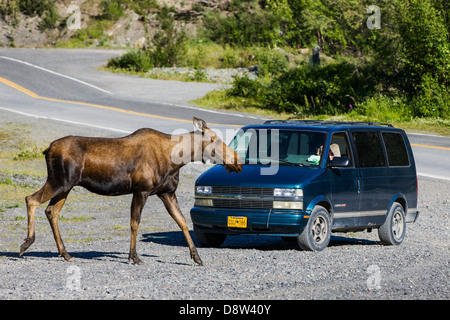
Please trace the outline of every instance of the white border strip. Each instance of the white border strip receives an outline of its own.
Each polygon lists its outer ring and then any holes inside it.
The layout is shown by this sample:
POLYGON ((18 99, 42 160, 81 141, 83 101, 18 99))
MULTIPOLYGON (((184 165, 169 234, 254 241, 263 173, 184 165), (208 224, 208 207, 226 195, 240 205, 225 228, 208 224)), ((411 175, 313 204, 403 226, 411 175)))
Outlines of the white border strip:
POLYGON ((112 92, 106 90, 93 85, 81 80, 50 70, 30 63, 28 62, 12 58, 5 56, 0 56, 0 58, 1 58, 19 63, 38 69, 58 76, 63 77, 82 84, 103 92, 108 94, 112 94, 112 92))

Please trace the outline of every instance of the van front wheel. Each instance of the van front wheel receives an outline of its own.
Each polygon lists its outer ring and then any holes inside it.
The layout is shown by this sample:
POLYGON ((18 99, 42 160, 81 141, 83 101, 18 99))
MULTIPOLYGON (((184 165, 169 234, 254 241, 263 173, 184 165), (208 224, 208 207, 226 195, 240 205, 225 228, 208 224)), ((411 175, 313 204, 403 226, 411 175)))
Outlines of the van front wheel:
POLYGON ((212 247, 216 248, 221 246, 225 240, 226 238, 226 234, 204 233, 206 232, 200 231, 194 224, 194 234, 196 239, 198 243, 201 247, 212 247))
POLYGON ((318 205, 313 208, 307 224, 305 228, 302 232, 297 238, 297 241, 300 248, 304 250, 315 251, 320 251, 324 250, 327 246, 330 240, 331 236, 331 221, 330 216, 328 212, 324 207, 318 205))
POLYGON ((382 243, 386 245, 400 245, 404 238, 406 230, 406 224, 404 210, 401 204, 395 202, 392 206, 388 214, 384 223, 378 230, 379 237, 382 243))

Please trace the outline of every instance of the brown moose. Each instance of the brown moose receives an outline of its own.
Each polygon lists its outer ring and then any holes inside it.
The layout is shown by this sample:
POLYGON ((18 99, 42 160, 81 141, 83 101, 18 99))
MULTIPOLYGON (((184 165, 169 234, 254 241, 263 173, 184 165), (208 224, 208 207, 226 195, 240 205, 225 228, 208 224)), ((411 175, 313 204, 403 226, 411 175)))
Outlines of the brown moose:
POLYGON ((119 138, 97 138, 69 136, 53 141, 44 152, 48 175, 46 183, 40 190, 26 198, 28 221, 28 235, 20 249, 20 256, 35 242, 34 218, 37 207, 50 200, 45 212, 51 227, 59 253, 68 262, 71 258, 65 248, 58 227, 58 217, 69 193, 74 186, 82 186, 90 191, 101 195, 110 196, 133 194, 131 206, 131 237, 129 257, 136 265, 142 263, 136 252, 136 238, 142 210, 149 195, 156 195, 161 199, 169 213, 181 229, 189 246, 191 258, 199 265, 204 265, 190 236, 185 219, 180 210, 175 193, 178 185, 180 168, 188 162, 196 160, 204 161, 209 159, 221 164, 230 172, 240 172, 242 168, 241 160, 234 150, 226 146, 206 124, 203 120, 194 117, 193 121, 196 131, 180 135, 170 135, 151 129, 141 129, 125 137, 119 138), (206 148, 211 152, 204 152, 206 148))

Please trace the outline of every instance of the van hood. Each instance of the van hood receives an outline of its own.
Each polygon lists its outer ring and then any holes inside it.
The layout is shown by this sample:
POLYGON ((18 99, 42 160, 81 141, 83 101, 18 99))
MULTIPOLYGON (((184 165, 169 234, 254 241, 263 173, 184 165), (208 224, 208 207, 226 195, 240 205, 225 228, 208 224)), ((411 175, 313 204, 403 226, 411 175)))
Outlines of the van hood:
POLYGON ((196 185, 227 186, 240 186, 277 188, 289 188, 302 187, 300 185, 306 180, 310 180, 319 174, 323 169, 319 167, 303 167, 280 165, 275 174, 271 174, 270 170, 277 168, 272 168, 268 165, 259 165, 254 164, 250 165, 243 165, 241 173, 227 172, 225 168, 221 165, 216 165, 205 172, 196 180, 196 185))

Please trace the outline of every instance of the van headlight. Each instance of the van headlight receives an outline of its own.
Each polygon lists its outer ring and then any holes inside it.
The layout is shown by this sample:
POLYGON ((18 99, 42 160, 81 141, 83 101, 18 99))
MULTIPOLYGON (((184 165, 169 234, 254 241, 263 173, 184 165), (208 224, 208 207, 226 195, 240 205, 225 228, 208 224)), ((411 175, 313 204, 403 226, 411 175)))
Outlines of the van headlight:
POLYGON ((196 186, 196 193, 199 194, 211 194, 212 192, 212 187, 210 186, 196 186))
POLYGON ((281 198, 293 198, 289 201, 285 201, 275 200, 273 202, 273 209, 278 209, 299 210, 303 210, 303 196, 303 189, 287 188, 274 188, 274 198, 280 197, 281 198))
POLYGON ((274 197, 302 197, 303 195, 303 190, 301 189, 295 189, 279 188, 275 188, 274 191, 274 197))
POLYGON ((273 204, 273 209, 282 209, 299 210, 303 210, 303 202, 299 201, 274 201, 273 204))
POLYGON ((196 198, 195 201, 195 206, 206 206, 211 207, 213 206, 213 202, 212 199, 202 199, 196 198))

